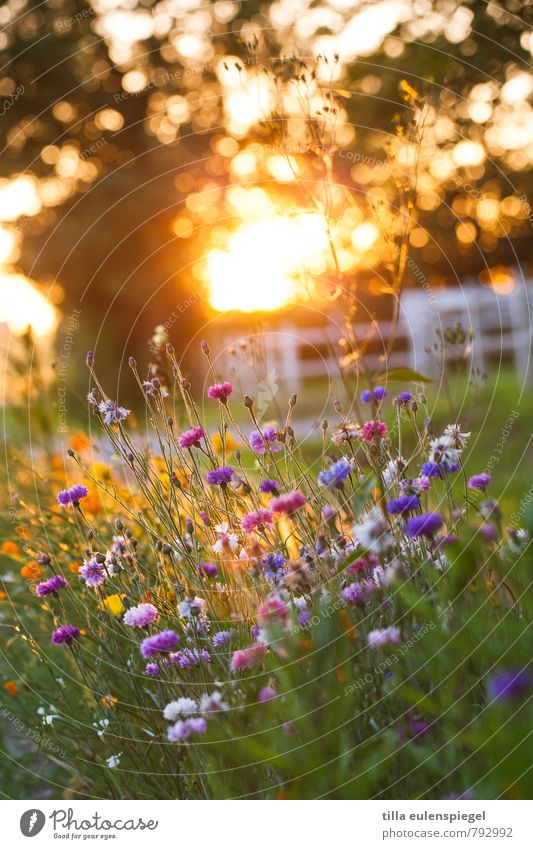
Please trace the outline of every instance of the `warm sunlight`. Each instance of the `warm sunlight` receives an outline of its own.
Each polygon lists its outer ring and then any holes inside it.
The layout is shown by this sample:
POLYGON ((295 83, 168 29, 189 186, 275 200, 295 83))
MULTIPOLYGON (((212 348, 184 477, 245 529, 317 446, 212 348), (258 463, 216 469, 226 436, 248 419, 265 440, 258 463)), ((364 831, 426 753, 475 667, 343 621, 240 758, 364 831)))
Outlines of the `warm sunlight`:
POLYGON ((53 330, 56 323, 56 312, 46 299, 24 276, 17 274, 0 274, 0 324, 5 323, 12 333, 21 334, 30 326, 35 334, 40 336, 48 334, 53 330))
POLYGON ((209 253, 207 263, 207 275, 212 306, 219 311, 239 310, 243 312, 266 311, 278 309, 288 304, 310 284, 306 277, 307 272, 318 274, 324 272, 328 257, 328 241, 324 220, 319 214, 301 214, 276 217, 244 224, 229 238, 226 250, 214 250, 209 253))

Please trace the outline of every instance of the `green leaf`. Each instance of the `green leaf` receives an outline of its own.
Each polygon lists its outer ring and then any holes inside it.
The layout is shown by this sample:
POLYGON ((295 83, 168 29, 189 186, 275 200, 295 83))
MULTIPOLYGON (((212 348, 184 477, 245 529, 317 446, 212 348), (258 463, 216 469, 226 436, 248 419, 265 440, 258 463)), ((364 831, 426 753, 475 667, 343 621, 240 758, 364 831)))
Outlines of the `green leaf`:
POLYGON ((376 383, 391 381, 411 382, 434 383, 435 380, 416 371, 407 367, 399 367, 380 374, 374 379, 376 383))

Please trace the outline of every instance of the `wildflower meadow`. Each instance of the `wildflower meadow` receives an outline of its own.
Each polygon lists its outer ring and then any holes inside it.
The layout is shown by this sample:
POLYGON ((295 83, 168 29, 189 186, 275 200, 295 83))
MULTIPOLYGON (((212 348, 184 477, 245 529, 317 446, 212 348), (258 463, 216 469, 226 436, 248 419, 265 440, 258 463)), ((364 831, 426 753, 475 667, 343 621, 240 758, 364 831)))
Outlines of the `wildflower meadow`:
POLYGON ((15 811, 23 839, 52 826, 39 808, 60 799, 52 815, 55 838, 77 804, 104 803, 148 802, 335 800, 447 804, 456 813, 469 803, 525 801, 533 791, 532 545, 530 254, 529 159, 533 158, 530 8, 524 3, 297 3, 65 3, 7 3, 0 15, 9 21, 0 49, 14 53, 3 86, 7 174, 0 179, 0 310, 3 440, 0 534, 0 771, 3 800, 32 800, 15 811))

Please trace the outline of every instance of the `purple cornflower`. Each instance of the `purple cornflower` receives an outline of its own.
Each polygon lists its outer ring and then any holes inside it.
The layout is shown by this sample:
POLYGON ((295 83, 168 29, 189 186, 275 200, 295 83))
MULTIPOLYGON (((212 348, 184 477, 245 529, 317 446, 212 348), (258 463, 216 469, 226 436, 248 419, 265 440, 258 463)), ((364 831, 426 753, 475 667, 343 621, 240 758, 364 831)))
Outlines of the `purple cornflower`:
POLYGON ((344 482, 351 472, 352 470, 351 465, 346 459, 341 459, 331 465, 329 469, 323 470, 319 473, 317 479, 320 486, 332 486, 335 488, 341 488, 344 482))
POLYGON ((216 564, 208 563, 204 563, 200 565, 200 572, 207 576, 207 577, 212 578, 216 577, 218 570, 216 564))
POLYGON ((375 588, 368 581, 365 585, 354 583, 343 589, 341 594, 344 601, 350 606, 363 607, 369 599, 370 595, 375 588))
POLYGON ((81 634, 80 629, 75 626, 69 625, 63 625, 52 633, 52 640, 53 644, 57 645, 65 643, 69 644, 78 639, 81 634))
POLYGON ((226 644, 231 642, 234 632, 231 630, 223 630, 214 634, 212 638, 212 642, 214 647, 221 647, 226 644))
POLYGON ((441 477, 441 474, 438 463, 434 462, 427 462, 423 464, 421 471, 421 476, 429 478, 436 477, 441 477))
POLYGON ((409 536, 415 538, 422 536, 431 537, 443 526, 443 520, 439 513, 429 513, 413 517, 408 519, 407 526, 409 536))
POLYGON ((377 386, 372 390, 362 390, 360 397, 362 403, 370 403, 373 397, 378 402, 384 399, 387 393, 385 387, 381 386, 377 386))
POLYGON ((202 717, 198 717, 185 720, 179 720, 167 730, 167 739, 171 742, 176 743, 186 741, 189 737, 191 733, 205 733, 207 726, 206 720, 202 717))
POLYGON ((487 692, 490 699, 500 701, 507 701, 519 698, 526 694, 531 688, 533 684, 533 679, 530 673, 527 669, 511 669, 513 668, 499 671, 489 678, 487 685, 487 692))
POLYGON ((249 513, 242 517, 241 522, 241 527, 245 533, 249 534, 256 530, 263 530, 271 528, 273 523, 273 515, 271 511, 267 509, 259 509, 249 513))
POLYGON ((266 686, 260 689, 258 695, 258 702, 262 703, 276 698, 278 694, 274 688, 266 686))
POLYGON ((209 398, 219 400, 223 403, 226 403, 228 398, 233 392, 233 385, 229 382, 222 382, 224 383, 211 385, 208 389, 207 394, 209 398))
POLYGON ((79 506, 79 501, 88 495, 88 489, 84 486, 80 484, 76 484, 68 489, 59 492, 57 496, 57 501, 61 506, 66 507, 75 506, 75 507, 79 506))
POLYGON ((87 585, 94 588, 98 587, 102 583, 106 580, 107 575, 103 564, 98 563, 94 558, 85 562, 83 566, 79 570, 87 585))
POLYGON ((294 490, 290 492, 271 499, 270 507, 273 512, 291 514, 303 507, 306 503, 306 498, 301 492, 294 490))
POLYGON ((224 486, 230 483, 233 477, 233 469, 230 467, 219 467, 209 471, 207 475, 206 480, 209 485, 213 485, 224 486))
POLYGON ((131 627, 144 627, 154 621, 158 617, 158 612, 155 606, 149 603, 142 603, 127 610, 124 615, 123 620, 125 624, 131 627))
POLYGON ((153 662, 146 664, 145 671, 145 673, 150 676, 154 677, 160 674, 160 669, 157 663, 153 662))
POLYGON ((105 424, 109 425, 113 423, 118 424, 123 420, 127 418, 131 411, 123 407, 119 406, 114 402, 108 399, 99 403, 98 408, 99 412, 103 415, 105 424))
POLYGON ((203 428, 199 426, 196 426, 184 432, 179 439, 179 444, 181 448, 186 449, 194 447, 199 447, 202 439, 205 438, 205 432, 203 428))
POLYGON ((211 661, 211 657, 208 652, 204 649, 199 650, 186 647, 181 651, 176 652, 171 654, 170 658, 173 663, 177 663, 178 666, 183 669, 189 669, 200 666, 201 662, 209 663, 211 661))
POLYGON ((166 630, 148 637, 143 640, 141 644, 140 649, 143 658, 147 659, 155 655, 160 652, 170 652, 176 647, 179 642, 179 637, 173 630, 166 630))
POLYGON ((279 491, 279 484, 276 480, 272 479, 266 479, 259 484, 259 491, 265 494, 278 495, 279 491))
POLYGON ((416 510, 420 507, 420 502, 418 496, 414 495, 407 495, 399 498, 390 500, 386 505, 387 513, 395 515, 401 515, 408 512, 416 510))
POLYGON ((405 405, 412 400, 413 396, 411 392, 406 391, 398 394, 394 400, 401 405, 405 405))
POLYGON ((68 584, 67 580, 61 576, 53 576, 47 580, 38 584, 36 590, 37 595, 41 597, 51 594, 56 594, 60 589, 65 588, 68 584))
POLYGON ((486 488, 490 482, 491 478, 489 474, 485 473, 480 473, 470 477, 468 484, 469 488, 478 491, 484 492, 486 488))
POLYGON ((262 433, 256 430, 250 436, 250 444, 251 448, 255 453, 264 454, 269 449, 275 452, 281 451, 281 445, 274 444, 278 438, 277 428, 273 426, 268 426, 263 429, 262 433))

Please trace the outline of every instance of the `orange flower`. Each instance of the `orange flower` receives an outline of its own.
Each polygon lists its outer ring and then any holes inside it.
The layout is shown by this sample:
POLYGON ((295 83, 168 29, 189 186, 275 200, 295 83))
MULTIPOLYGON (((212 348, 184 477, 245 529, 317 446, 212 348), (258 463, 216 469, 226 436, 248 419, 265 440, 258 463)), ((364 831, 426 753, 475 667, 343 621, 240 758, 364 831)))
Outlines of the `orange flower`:
POLYGON ((0 591, 0 601, 4 601, 8 599, 8 596, 6 592, 2 591, 0 591))
POLYGON ((96 494, 89 494, 83 501, 83 508, 85 512, 96 513, 102 508, 102 504, 100 497, 96 494))
POLYGON ((0 547, 1 552, 6 554, 13 555, 17 555, 21 554, 19 546, 15 543, 11 541, 4 541, 0 547))
POLYGON ((79 432, 74 434, 70 442, 70 446, 73 450, 77 452, 81 452, 90 448, 91 444, 89 439, 83 432, 79 432))
POLYGON ((110 694, 101 698, 101 703, 104 708, 109 708, 114 709, 118 702, 118 698, 110 694))
POLYGON ((19 573, 24 577, 30 580, 39 580, 43 576, 43 572, 41 568, 35 561, 31 561, 31 562, 22 567, 19 573))
POLYGON ((4 684, 4 688, 8 693, 14 697, 18 696, 19 692, 15 681, 11 680, 9 680, 4 684))
POLYGON ((79 574, 79 571, 80 567, 78 564, 72 563, 68 566, 69 571, 75 574, 79 574))

